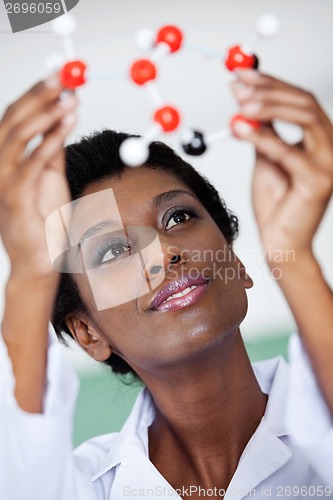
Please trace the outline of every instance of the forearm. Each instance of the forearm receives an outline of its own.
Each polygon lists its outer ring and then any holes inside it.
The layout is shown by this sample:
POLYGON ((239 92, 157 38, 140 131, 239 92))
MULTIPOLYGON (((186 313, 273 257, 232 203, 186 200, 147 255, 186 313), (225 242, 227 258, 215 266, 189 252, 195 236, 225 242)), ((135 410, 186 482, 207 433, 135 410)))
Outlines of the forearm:
POLYGON ((22 296, 17 295, 17 282, 10 281, 7 286, 6 321, 4 321, 6 342, 0 337, 0 436, 1 441, 0 456, 1 479, 0 484, 0 498, 8 500, 28 499, 59 500, 72 500, 78 497, 75 479, 76 475, 72 452, 73 417, 78 387, 78 381, 74 371, 67 361, 52 332, 48 332, 46 308, 49 300, 44 300, 51 287, 25 287, 21 282, 18 289, 22 291, 22 296), (27 411, 18 407, 14 393, 15 382, 6 350, 6 343, 10 348, 12 360, 19 371, 16 378, 24 390, 23 398, 28 402, 27 411), (43 380, 45 376, 46 347, 47 345, 47 387, 43 380), (36 406, 32 407, 33 399, 40 394, 36 406), (16 326, 24 329, 17 335, 17 329, 8 328, 16 326), (43 414, 38 412, 44 398, 43 414), (27 320, 22 322, 16 320, 25 315, 27 320), (22 311, 17 309, 21 300, 23 305, 22 311), (28 328, 28 321, 33 325, 33 329, 28 328), (24 298, 23 288, 28 292, 24 298), (40 314, 41 310, 45 315, 45 319, 40 314), (29 306, 33 309, 30 315, 29 306), (40 358, 42 349, 44 356, 40 358), (52 466, 49 464, 52 456, 52 466), (26 382, 25 389, 22 382, 26 382), (45 312, 42 308, 45 303, 45 312), (10 299, 15 298, 15 303, 10 299), (39 325, 43 326, 42 332, 39 325))
MULTIPOLYGON (((297 324, 300 336, 309 356, 320 387, 333 416, 333 293, 324 278, 320 267, 313 255, 309 254, 299 257, 296 253, 295 261, 282 264, 280 270, 281 278, 277 281, 287 300, 297 324)), ((274 267, 277 267, 275 262, 274 267)))
POLYGON ((43 400, 46 377, 48 338, 48 323, 51 315, 58 281, 58 277, 54 275, 45 279, 27 280, 12 276, 8 280, 5 297, 6 301, 2 329, 2 335, 10 357, 16 382, 15 389, 15 396, 18 404, 23 410, 33 413, 43 413, 43 400))

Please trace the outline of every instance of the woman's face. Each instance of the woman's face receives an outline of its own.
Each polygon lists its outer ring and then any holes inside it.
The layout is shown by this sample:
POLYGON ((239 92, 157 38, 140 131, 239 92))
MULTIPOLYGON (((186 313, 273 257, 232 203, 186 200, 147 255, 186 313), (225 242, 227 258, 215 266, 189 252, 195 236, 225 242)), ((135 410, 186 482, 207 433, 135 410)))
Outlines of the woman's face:
POLYGON ((120 178, 112 178, 88 187, 83 196, 112 188, 121 220, 128 235, 128 242, 116 232, 109 232, 108 237, 111 243, 105 246, 106 234, 87 241, 85 259, 94 259, 93 283, 87 274, 74 274, 82 298, 89 310, 88 327, 97 339, 102 339, 105 350, 105 360, 111 355, 109 349, 123 358, 142 376, 143 372, 157 373, 163 368, 187 361, 194 362, 208 350, 219 346, 229 333, 236 332, 246 313, 247 303, 245 288, 251 287, 251 281, 246 275, 239 261, 230 250, 224 237, 211 217, 187 186, 167 171, 142 167, 125 170, 120 178), (154 247, 160 249, 147 265, 146 270, 136 273, 131 260, 138 254, 135 246, 140 238, 139 234, 143 235, 141 249, 155 238, 150 236, 158 235, 159 245, 154 247), (113 295, 116 287, 123 291, 126 286, 137 290, 129 292, 132 299, 109 308, 98 310, 94 296, 108 298, 108 283, 112 281, 113 295), (148 282, 152 289, 145 293, 148 282), (103 240, 96 253, 96 245, 103 240), (94 256, 97 252, 98 262, 94 256))

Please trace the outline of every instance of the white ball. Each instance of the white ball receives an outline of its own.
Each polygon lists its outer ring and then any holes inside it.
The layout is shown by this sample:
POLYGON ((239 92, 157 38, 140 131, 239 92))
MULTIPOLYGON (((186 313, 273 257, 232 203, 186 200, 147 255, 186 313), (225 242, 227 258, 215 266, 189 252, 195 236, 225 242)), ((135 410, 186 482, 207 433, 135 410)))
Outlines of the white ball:
POLYGON ((138 47, 142 50, 148 51, 152 49, 154 47, 155 43, 155 34, 153 30, 147 29, 141 29, 137 34, 135 38, 135 42, 138 47))
POLYGON ((56 72, 60 70, 66 61, 64 55, 60 53, 53 53, 48 56, 45 62, 47 72, 50 73, 56 72))
POLYGON ((273 37, 273 36, 277 35, 280 30, 280 23, 279 19, 275 16, 271 14, 265 14, 260 16, 257 22, 257 31, 260 37, 265 38, 273 37))
POLYGON ((133 137, 125 140, 122 143, 119 150, 119 154, 122 161, 128 166, 133 167, 137 167, 142 165, 148 160, 149 156, 149 147, 147 143, 140 138, 133 137))
POLYGON ((75 18, 75 17, 70 14, 65 14, 55 19, 52 24, 53 31, 57 34, 61 36, 70 35, 74 33, 77 27, 77 22, 75 18))
POLYGON ((185 129, 182 135, 182 143, 186 144, 190 144, 193 140, 195 136, 193 130, 189 129, 185 129))

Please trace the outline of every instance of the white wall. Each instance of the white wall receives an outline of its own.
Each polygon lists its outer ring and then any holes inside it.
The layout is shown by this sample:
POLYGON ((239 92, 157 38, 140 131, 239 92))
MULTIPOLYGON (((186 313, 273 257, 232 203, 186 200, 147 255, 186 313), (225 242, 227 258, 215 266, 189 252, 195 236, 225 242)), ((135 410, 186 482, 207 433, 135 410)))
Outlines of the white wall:
MULTIPOLYGON (((333 72, 332 57, 333 35, 333 0, 207 0, 203 1, 183 0, 117 0, 81 0, 73 12, 79 21, 79 29, 74 39, 78 54, 87 60, 92 70, 122 72, 139 53, 133 40, 137 31, 144 27, 157 28, 166 23, 176 24, 184 29, 188 42, 210 47, 223 55, 225 48, 236 43, 245 41, 252 36, 257 16, 269 11, 279 16, 283 29, 278 38, 262 44, 258 51, 264 71, 272 73, 314 91, 328 112, 333 118, 333 72)), ((235 140, 216 145, 203 157, 192 162, 214 182, 231 207, 241 218, 241 234, 236 248, 247 264, 249 273, 255 275, 255 288, 249 292, 250 309, 242 330, 247 336, 261 335, 273 330, 292 328, 293 322, 287 307, 277 287, 262 267, 260 246, 251 208, 250 183, 253 161, 253 152, 250 146, 235 140)), ((166 100, 179 106, 184 116, 184 123, 212 131, 223 128, 237 108, 228 89, 230 78, 219 59, 206 57, 184 50, 161 62, 159 89, 166 100)), ((80 122, 72 139, 104 127, 143 133, 149 125, 151 105, 143 90, 134 87, 126 80, 92 82, 80 91, 81 104, 80 122)), ((49 32, 50 27, 45 25, 21 34, 11 34, 2 2, 0 8, 0 55, 1 67, 0 90, 0 110, 37 79, 44 75, 44 62, 51 52, 62 50, 60 40, 49 32)), ((318 255, 323 264, 328 279, 333 285, 333 208, 332 205, 320 229, 316 244, 318 255)), ((8 271, 8 264, 5 255, 0 252, 0 274, 2 283, 8 271)), ((176 137, 169 136, 166 141, 178 148, 176 137)))

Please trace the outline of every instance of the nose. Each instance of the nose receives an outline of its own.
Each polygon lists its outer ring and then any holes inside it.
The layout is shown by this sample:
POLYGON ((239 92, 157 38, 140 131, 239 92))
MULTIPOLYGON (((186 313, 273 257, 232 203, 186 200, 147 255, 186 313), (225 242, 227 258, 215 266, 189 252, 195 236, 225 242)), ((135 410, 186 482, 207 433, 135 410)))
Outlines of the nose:
POLYGON ((186 262, 186 258, 184 250, 180 248, 177 244, 170 244, 170 242, 160 236, 160 246, 161 246, 164 269, 163 269, 161 265, 156 265, 156 263, 148 267, 148 272, 150 277, 152 278, 157 275, 164 270, 166 272, 171 269, 171 267, 176 265, 180 265, 186 262))
POLYGON ((182 259, 182 257, 178 254, 176 255, 174 255, 170 260, 170 264, 175 264, 179 263, 182 259))
MULTIPOLYGON (((155 275, 160 273, 163 269, 163 267, 159 265, 155 265, 150 268, 150 275, 155 275)), ((179 254, 172 256, 170 260, 170 264, 175 264, 179 263, 182 259, 182 258, 179 254)))

